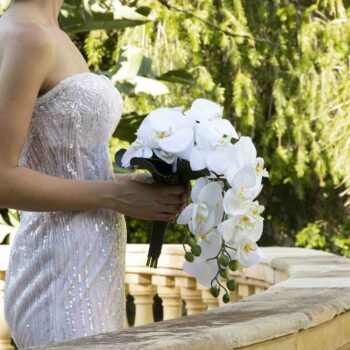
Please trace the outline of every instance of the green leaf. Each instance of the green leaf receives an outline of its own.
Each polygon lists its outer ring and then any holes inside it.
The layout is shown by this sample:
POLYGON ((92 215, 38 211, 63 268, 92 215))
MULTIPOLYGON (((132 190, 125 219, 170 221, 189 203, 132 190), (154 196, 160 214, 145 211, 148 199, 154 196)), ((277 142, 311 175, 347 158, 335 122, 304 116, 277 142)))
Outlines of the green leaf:
POLYGON ((118 13, 119 18, 116 19, 112 11, 106 12, 94 12, 86 1, 79 6, 75 1, 70 4, 65 4, 59 16, 59 22, 60 26, 63 30, 71 33, 86 32, 94 30, 113 30, 136 26, 144 24, 150 21, 148 18, 126 6, 122 7, 120 13, 118 13))
POLYGON ((192 75, 183 69, 180 69, 176 70, 172 70, 165 73, 155 78, 158 80, 161 80, 171 82, 185 84, 189 85, 193 85, 196 81, 192 75))
POLYGON ((117 151, 115 155, 115 162, 118 167, 123 167, 122 164, 122 158, 124 155, 126 151, 126 149, 121 149, 117 151))
POLYGON ((151 8, 147 6, 141 6, 139 7, 134 11, 142 15, 147 17, 150 13, 151 12, 151 8))
POLYGON ((142 115, 131 114, 127 115, 124 115, 121 119, 114 133, 113 132, 113 137, 119 138, 120 140, 127 141, 131 143, 135 140, 135 133, 146 115, 142 115))
POLYGON ((13 226, 11 222, 8 209, 4 208, 1 208, 0 210, 0 214, 3 219, 7 225, 13 226))
POLYGON ((210 171, 208 169, 204 169, 197 171, 193 171, 191 168, 190 163, 186 160, 178 160, 177 169, 181 183, 186 183, 191 180, 195 180, 201 177, 208 176, 210 175, 210 171))

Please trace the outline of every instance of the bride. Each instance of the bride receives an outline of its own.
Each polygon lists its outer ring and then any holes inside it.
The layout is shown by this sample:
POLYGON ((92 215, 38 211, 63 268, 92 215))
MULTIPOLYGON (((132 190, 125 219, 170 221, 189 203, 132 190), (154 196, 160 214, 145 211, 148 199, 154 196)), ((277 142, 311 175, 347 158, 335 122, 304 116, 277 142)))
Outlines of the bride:
POLYGON ((169 186, 146 183, 130 175, 114 175, 108 151, 108 142, 121 117, 123 101, 119 92, 106 76, 90 72, 83 57, 68 36, 58 26, 58 16, 64 0, 15 0, 0 20, 0 207, 19 209, 21 224, 11 247, 9 266, 5 279, 5 317, 13 340, 19 348, 37 346, 59 341, 120 329, 123 325, 124 309, 124 274, 126 235, 124 215, 149 220, 172 221, 183 205, 186 197, 185 189, 180 186, 169 186))

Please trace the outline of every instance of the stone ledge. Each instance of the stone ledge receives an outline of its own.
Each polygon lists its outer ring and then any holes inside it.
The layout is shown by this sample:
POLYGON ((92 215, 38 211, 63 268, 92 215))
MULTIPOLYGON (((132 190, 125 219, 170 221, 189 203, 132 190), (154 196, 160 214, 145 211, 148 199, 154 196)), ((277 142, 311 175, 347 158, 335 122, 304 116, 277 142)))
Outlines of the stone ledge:
MULTIPOLYGON (((326 350, 337 349, 350 343, 350 260, 329 253, 299 248, 263 248, 266 257, 260 264, 247 270, 244 275, 264 281, 277 283, 266 291, 231 304, 200 314, 174 320, 158 322, 154 324, 67 341, 35 349, 123 349, 127 350, 140 349, 166 349, 170 350, 185 349, 193 350, 222 349, 254 349, 268 350, 272 349, 285 350, 294 349, 316 350, 321 349, 326 350)), ((179 249, 175 246, 168 248, 170 255, 177 255, 179 249)), ((143 254, 142 246, 132 248, 134 253, 143 254)), ((165 259, 163 267, 169 267, 171 259, 165 259)), ((178 257, 175 257, 177 269, 180 261, 178 257)), ((133 261, 141 262, 142 259, 133 261)))

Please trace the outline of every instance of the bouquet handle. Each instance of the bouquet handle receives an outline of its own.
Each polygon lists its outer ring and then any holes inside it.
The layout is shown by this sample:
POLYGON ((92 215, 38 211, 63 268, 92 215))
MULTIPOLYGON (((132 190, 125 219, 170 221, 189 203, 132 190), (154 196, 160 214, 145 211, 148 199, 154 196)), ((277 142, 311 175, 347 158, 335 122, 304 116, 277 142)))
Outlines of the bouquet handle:
POLYGON ((157 268, 158 262, 159 257, 161 253, 162 247, 164 243, 165 238, 165 234, 168 226, 168 222, 160 221, 154 221, 152 224, 151 231, 151 235, 147 261, 146 265, 150 267, 157 268))

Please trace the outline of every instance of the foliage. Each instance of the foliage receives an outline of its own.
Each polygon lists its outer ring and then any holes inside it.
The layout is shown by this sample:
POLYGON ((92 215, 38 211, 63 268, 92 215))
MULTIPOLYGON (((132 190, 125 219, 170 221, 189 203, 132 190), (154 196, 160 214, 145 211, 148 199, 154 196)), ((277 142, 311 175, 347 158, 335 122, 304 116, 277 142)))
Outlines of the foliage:
POLYGON ((321 221, 313 223, 310 223, 296 235, 296 245, 301 247, 313 249, 318 249, 322 250, 335 252, 341 255, 345 256, 350 257, 350 239, 349 235, 350 227, 350 220, 348 220, 343 224, 339 225, 335 228, 327 227, 327 223, 321 221))
POLYGON ((350 29, 347 17, 348 5, 341 2, 281 1, 266 2, 246 1, 188 1, 171 1, 171 8, 149 1, 142 2, 149 6, 153 4, 151 13, 157 20, 135 28, 128 28, 120 38, 120 45, 127 43, 143 49, 147 57, 152 57, 152 64, 159 75, 166 69, 185 69, 195 77, 196 83, 189 86, 169 85, 169 94, 156 97, 147 95, 125 96, 126 112, 144 115, 157 106, 166 104, 170 106, 187 105, 196 97, 205 97, 225 105, 225 117, 230 118, 240 131, 253 137, 259 152, 266 160, 271 177, 262 194, 267 204, 265 231, 265 244, 293 244, 295 235, 308 224, 323 220, 331 231, 347 220, 348 212, 344 206, 345 198, 339 197, 344 188, 342 182, 347 172, 347 123, 349 91, 346 87, 349 76, 348 62, 350 29), (184 10, 180 13, 173 8, 184 10))

